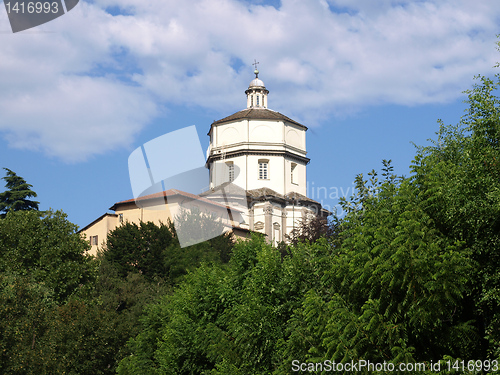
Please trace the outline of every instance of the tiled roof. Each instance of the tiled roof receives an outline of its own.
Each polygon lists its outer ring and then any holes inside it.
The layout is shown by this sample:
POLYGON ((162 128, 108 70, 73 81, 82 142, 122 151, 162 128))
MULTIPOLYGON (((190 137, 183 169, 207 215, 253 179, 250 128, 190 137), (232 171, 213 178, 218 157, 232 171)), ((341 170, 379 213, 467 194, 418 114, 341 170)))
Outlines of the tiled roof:
POLYGON ((109 213, 105 213, 93 221, 89 224, 82 228, 78 230, 78 233, 80 233, 84 231, 102 219, 107 216, 114 217, 118 217, 118 215, 116 214, 109 213))
POLYGON ((280 194, 271 189, 267 188, 260 188, 256 189, 248 190, 247 194, 249 197, 257 199, 260 198, 267 199, 265 198, 272 197, 277 198, 285 200, 292 200, 312 203, 316 204, 320 204, 320 203, 302 194, 295 192, 291 192, 285 195, 280 194))
POLYGON ((295 192, 291 192, 285 195, 289 199, 294 199, 300 201, 304 201, 308 202, 315 203, 319 204, 320 203, 302 194, 295 192))
POLYGON ((257 198, 275 197, 276 198, 284 199, 284 196, 269 188, 263 187, 265 188, 261 188, 249 190, 247 192, 248 197, 257 198))
POLYGON ((235 184, 231 182, 225 182, 216 187, 200 194, 200 197, 203 197, 222 193, 228 196, 239 197, 246 197, 247 193, 244 189, 235 184))
POLYGON ((285 121, 301 126, 307 130, 307 127, 301 124, 278 112, 274 111, 264 108, 250 108, 235 113, 229 116, 219 120, 214 121, 212 125, 243 119, 259 119, 280 120, 285 121))
POLYGON ((224 193, 230 196, 232 195, 236 197, 237 196, 245 195, 249 198, 260 199, 272 198, 276 198, 284 200, 292 200, 320 204, 320 203, 302 194, 295 192, 291 192, 285 195, 283 195, 269 188, 265 187, 261 188, 253 189, 246 191, 240 187, 233 183, 229 182, 225 182, 212 190, 200 194, 200 197, 207 196, 219 191, 224 191, 224 193))
POLYGON ((224 208, 229 208, 226 206, 218 203, 202 197, 197 195, 175 189, 170 189, 165 191, 164 191, 139 197, 136 199, 131 199, 118 202, 113 205, 109 210, 116 210, 117 206, 130 203, 134 203, 138 201, 144 201, 156 199, 164 197, 171 197, 179 195, 190 199, 199 201, 224 208))

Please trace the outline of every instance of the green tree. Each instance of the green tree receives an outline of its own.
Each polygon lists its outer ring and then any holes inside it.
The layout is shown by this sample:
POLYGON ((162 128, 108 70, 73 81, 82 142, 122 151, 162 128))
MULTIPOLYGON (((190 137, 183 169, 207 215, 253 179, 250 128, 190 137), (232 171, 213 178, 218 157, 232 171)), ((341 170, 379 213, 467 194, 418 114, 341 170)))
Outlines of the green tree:
POLYGON ((44 352, 44 342, 43 338, 52 316, 52 312, 56 304, 53 291, 43 283, 33 281, 30 276, 15 275, 8 272, 1 272, 0 277, 0 312, 2 319, 0 319, 0 373, 7 375, 22 374, 33 375, 44 374, 44 362, 49 359, 44 352))
POLYGON ((113 313, 96 305, 80 300, 72 299, 66 303, 50 310, 50 318, 46 321, 47 328, 44 335, 41 339, 39 345, 42 346, 39 361, 43 370, 38 374, 69 374, 74 375, 113 374, 116 353, 124 342, 116 331, 117 320, 113 318, 113 313))
POLYGON ((16 275, 29 276, 36 282, 41 282, 54 291, 54 298, 60 302, 65 300, 83 286, 95 279, 96 271, 96 264, 88 254, 89 244, 77 232, 77 226, 68 221, 65 214, 60 211, 53 212, 25 211, 13 211, 8 213, 0 223, 0 272, 9 272, 16 275))
POLYGON ((0 217, 4 218, 9 211, 30 210, 38 210, 38 206, 39 202, 27 199, 31 197, 37 197, 37 194, 31 190, 32 186, 14 172, 7 168, 4 168, 8 174, 1 179, 6 180, 6 186, 7 190, 0 194, 0 217))
POLYGON ((325 358, 346 361, 361 359, 375 361, 424 361, 455 358, 499 359, 500 345, 499 255, 500 251, 500 166, 497 162, 500 158, 500 100, 497 95, 500 77, 493 79, 478 76, 479 83, 467 92, 469 108, 458 125, 449 127, 441 124, 437 139, 431 146, 418 148, 410 178, 399 180, 384 171, 385 181, 379 181, 374 171, 366 182, 361 175, 356 178, 357 194, 349 201, 343 200, 344 207, 349 213, 340 225, 340 234, 335 245, 336 257, 322 260, 331 264, 322 275, 322 288, 310 290, 289 323, 290 337, 284 346, 286 361, 281 373, 290 369, 291 358, 303 358, 310 361, 319 361, 325 358))
POLYGON ((300 241, 317 241, 319 238, 324 237, 333 239, 336 234, 336 228, 338 224, 336 217, 329 221, 329 217, 324 217, 313 215, 315 216, 302 218, 298 223, 297 227, 291 231, 290 235, 286 235, 288 242, 292 245, 296 245, 300 241))
POLYGON ((265 242, 264 237, 258 236, 251 240, 237 243, 230 261, 227 265, 210 265, 204 264, 186 276, 173 295, 167 296, 149 307, 143 321, 143 329, 139 335, 128 343, 133 355, 124 358, 119 366, 118 374, 140 374, 144 373, 161 374, 267 374, 278 368, 283 361, 279 348, 287 338, 286 328, 293 311, 300 307, 304 292, 319 283, 317 275, 320 265, 317 261, 321 253, 326 257, 328 246, 325 239, 314 245, 302 243, 290 249, 290 254, 282 258, 278 250, 265 242))
POLYGON ((158 276, 168 278, 169 272, 165 263, 165 254, 168 248, 178 246, 175 236, 172 223, 156 225, 154 222, 142 222, 138 224, 127 222, 123 225, 118 227, 109 233, 107 238, 106 245, 102 253, 103 260, 112 263, 113 267, 117 270, 119 276, 125 278, 130 272, 137 272, 147 277, 152 278, 158 276))
POLYGON ((232 235, 228 234, 222 235, 201 243, 182 248, 180 247, 173 224, 171 223, 157 225, 151 222, 137 224, 128 222, 109 233, 106 245, 102 253, 102 261, 111 263, 116 269, 120 277, 125 278, 129 273, 137 272, 152 280, 159 277, 171 284, 175 284, 189 271, 193 270, 203 262, 228 262, 233 244, 232 235))
POLYGON ((286 347, 288 370, 293 358, 303 358, 310 361, 320 361, 325 358, 341 362, 364 359, 374 362, 406 362, 439 360, 446 356, 461 357, 471 355, 480 337, 472 322, 465 302, 470 284, 470 273, 474 268, 474 263, 470 258, 470 251, 461 243, 445 237, 435 229, 432 221, 422 210, 415 190, 410 181, 405 180, 398 186, 391 184, 383 184, 376 195, 365 199, 362 209, 349 213, 343 222, 335 258, 322 259, 329 264, 322 276, 321 288, 308 291, 300 309, 296 311, 290 322, 289 328, 291 335, 286 347))
POLYGON ((467 93, 469 106, 460 123, 455 126, 444 126, 441 122, 438 138, 431 146, 419 148, 413 167, 416 185, 426 213, 435 223, 436 229, 449 238, 464 242, 471 250, 471 259, 477 263, 471 275, 471 288, 469 294, 468 303, 476 320, 475 324, 483 340, 479 341, 483 357, 500 357, 500 276, 498 272, 500 265, 500 101, 498 94, 500 83, 500 75, 493 78, 476 76, 478 82, 467 93))
POLYGON ((0 373, 5 374, 114 374, 119 361, 130 353, 124 344, 139 333, 139 320, 145 306, 169 291, 161 280, 148 278, 137 272, 119 278, 118 272, 110 263, 85 255, 90 245, 76 232, 77 226, 67 221, 63 212, 12 211, 0 223, 0 312, 3 318, 0 324, 0 373))

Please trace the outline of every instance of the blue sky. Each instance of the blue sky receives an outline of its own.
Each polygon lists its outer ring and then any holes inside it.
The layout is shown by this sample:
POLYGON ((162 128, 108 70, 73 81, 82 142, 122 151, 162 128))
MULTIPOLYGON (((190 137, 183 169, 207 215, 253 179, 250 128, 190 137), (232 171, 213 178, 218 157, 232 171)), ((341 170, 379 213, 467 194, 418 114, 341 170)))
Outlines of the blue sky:
POLYGON ((309 196, 333 208, 338 195, 351 194, 354 175, 381 168, 381 159, 392 159, 397 174, 407 175, 415 150, 411 142, 421 145, 438 130, 437 119, 442 119, 446 124, 458 122, 465 108, 463 91, 471 87, 474 75, 494 75, 494 64, 500 59, 495 43, 500 32, 500 5, 497 0, 434 0, 425 1, 381 0, 314 0, 306 1, 194 0, 181 2, 177 0, 82 0, 69 14, 34 29, 12 34, 5 12, 0 12, 0 166, 10 168, 32 184, 43 209, 61 209, 81 228, 102 214, 117 201, 132 198, 127 161, 131 152, 147 141, 174 130, 195 124, 204 149, 208 146, 207 132, 212 122, 246 107, 245 90, 254 76, 252 62, 257 59, 261 77, 269 91, 269 108, 280 112, 308 126, 307 145, 311 162, 308 167, 309 196))

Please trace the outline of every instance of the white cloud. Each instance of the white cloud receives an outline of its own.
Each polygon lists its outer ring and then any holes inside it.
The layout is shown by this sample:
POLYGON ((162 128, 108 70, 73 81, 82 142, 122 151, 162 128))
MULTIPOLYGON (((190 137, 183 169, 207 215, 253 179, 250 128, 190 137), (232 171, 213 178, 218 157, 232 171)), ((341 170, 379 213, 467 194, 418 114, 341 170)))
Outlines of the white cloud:
POLYGON ((96 78, 72 76, 73 77, 62 77, 49 88, 4 98, 0 102, 0 112, 2 116, 0 122, 0 130, 4 131, 12 147, 39 150, 49 155, 63 158, 69 162, 82 161, 95 154, 100 154, 110 150, 132 144, 133 138, 155 111, 155 105, 143 94, 141 89, 133 88, 101 78, 96 78))
MULTIPOLYGON (((472 76, 479 73, 489 74, 498 57, 494 45, 500 17, 500 10, 495 1, 439 0, 426 1, 320 0, 316 1, 282 0, 280 8, 234 0, 196 0, 185 2, 170 0, 95 0, 93 4, 82 2, 67 15, 29 32, 14 34, 0 34, 0 81, 3 87, 0 97, 0 130, 14 147, 37 149, 65 160, 84 160, 92 155, 129 144, 133 138, 154 116, 158 105, 185 104, 215 109, 224 116, 245 106, 244 90, 252 78, 250 63, 257 57, 262 78, 270 91, 269 106, 310 124, 335 113, 371 105, 390 103, 414 105, 454 100, 469 86, 472 76), (124 15, 113 16, 105 11, 109 6, 125 10, 124 15)), ((0 24, 7 25, 7 18, 1 13, 0 24)))

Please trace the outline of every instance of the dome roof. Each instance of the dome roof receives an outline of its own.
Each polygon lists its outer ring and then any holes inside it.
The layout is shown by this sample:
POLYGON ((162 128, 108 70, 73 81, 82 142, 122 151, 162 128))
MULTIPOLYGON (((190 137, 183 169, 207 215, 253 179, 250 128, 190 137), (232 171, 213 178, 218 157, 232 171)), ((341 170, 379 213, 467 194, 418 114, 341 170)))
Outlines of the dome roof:
POLYGON ((237 112, 229 116, 219 120, 213 122, 211 127, 218 124, 241 120, 244 119, 269 120, 286 121, 294 124, 306 130, 307 130, 307 127, 288 117, 278 112, 264 108, 247 108, 247 109, 237 112))
POLYGON ((250 82, 249 87, 263 87, 265 86, 263 81, 257 78, 255 78, 250 82))

